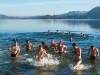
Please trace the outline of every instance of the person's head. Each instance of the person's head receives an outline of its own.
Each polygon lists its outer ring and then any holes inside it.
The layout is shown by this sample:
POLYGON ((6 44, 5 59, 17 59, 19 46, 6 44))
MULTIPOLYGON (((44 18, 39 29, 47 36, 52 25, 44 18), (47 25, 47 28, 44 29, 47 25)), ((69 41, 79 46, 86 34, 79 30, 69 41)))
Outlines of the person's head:
POLYGON ((91 49, 95 48, 93 47, 95 46, 91 46, 91 49))
POLYGON ((51 43, 54 43, 54 40, 51 40, 51 43))
POLYGON ((15 43, 17 41, 15 37, 13 40, 15 43))
POLYGON ((72 45, 74 49, 77 45, 75 44, 77 43, 74 43, 72 45))
POLYGON ((42 41, 42 45, 45 45, 45 43, 46 42, 42 41))
POLYGON ((71 32, 69 30, 69 34, 71 34, 71 32))
POLYGON ((57 32, 59 31, 57 30, 56 30, 57 32))
POLYGON ((15 40, 14 45, 15 46, 19 45, 18 44, 15 40))
POLYGON ((30 40, 26 40, 27 44, 29 41, 30 40))
POLYGON ((50 30, 47 31, 50 32, 50 30))
POLYGON ((62 43, 62 40, 60 38, 59 43, 62 43))
POLYGON ((42 49, 42 45, 39 45, 39 49, 42 49))
POLYGON ((85 34, 83 34, 83 37, 85 37, 85 34))

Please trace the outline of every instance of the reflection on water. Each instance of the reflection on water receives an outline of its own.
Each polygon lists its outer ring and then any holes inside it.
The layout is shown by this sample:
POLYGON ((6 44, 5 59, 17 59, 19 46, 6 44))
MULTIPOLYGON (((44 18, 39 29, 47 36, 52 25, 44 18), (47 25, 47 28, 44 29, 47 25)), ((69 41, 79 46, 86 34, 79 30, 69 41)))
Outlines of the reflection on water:
POLYGON ((73 75, 81 75, 81 70, 75 70, 73 75))
POLYGON ((15 20, 0 20, 0 31, 3 32, 13 32, 11 31, 16 32, 43 32, 49 30, 53 31, 57 30, 61 30, 64 31, 62 30, 75 31, 79 31, 94 32, 100 32, 100 20, 86 20, 82 19, 84 20, 77 19, 79 20, 76 20, 72 19, 74 20, 59 19, 38 19, 40 20, 35 19, 29 20, 30 19, 26 20, 21 20, 23 19, 17 20, 17 19, 15 20))

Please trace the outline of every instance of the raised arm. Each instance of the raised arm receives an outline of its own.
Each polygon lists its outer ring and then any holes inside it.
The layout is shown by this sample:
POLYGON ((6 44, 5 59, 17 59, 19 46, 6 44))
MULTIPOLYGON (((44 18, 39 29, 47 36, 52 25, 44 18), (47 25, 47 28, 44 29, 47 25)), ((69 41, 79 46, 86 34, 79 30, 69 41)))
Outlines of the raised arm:
POLYGON ((91 49, 88 50, 88 56, 89 54, 91 49))
POLYGON ((48 59, 49 59, 49 57, 47 53, 46 52, 45 50, 45 54, 48 59))
POLYGON ((35 46, 31 43, 29 44, 33 47, 35 46))
POLYGON ((11 51, 11 47, 9 47, 8 50, 11 51))
POLYGON ((17 57, 20 52, 20 48, 18 47, 16 55, 17 57))
POLYGON ((98 58, 99 56, 99 52, 97 48, 96 49, 98 58))
POLYGON ((26 42, 25 44, 20 47, 22 47, 26 46, 26 42))
POLYGON ((79 47, 77 51, 75 49, 75 54, 79 56, 81 56, 81 49, 79 47))
POLYGON ((11 53, 11 47, 10 47, 8 49, 11 53))
POLYGON ((67 46, 65 45, 63 45, 63 49, 64 47, 67 51, 67 46))
POLYGON ((38 50, 36 50, 35 58, 36 62, 40 60, 39 59, 37 55, 38 55, 38 50))
POLYGON ((81 49, 79 47, 79 56, 81 56, 81 49))

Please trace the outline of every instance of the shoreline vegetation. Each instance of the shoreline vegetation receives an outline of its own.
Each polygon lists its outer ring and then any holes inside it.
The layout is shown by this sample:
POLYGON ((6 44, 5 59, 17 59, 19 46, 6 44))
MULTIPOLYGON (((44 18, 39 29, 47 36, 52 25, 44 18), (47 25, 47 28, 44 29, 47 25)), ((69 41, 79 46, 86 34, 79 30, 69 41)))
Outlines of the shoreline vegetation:
POLYGON ((100 6, 96 7, 92 9, 89 11, 70 11, 70 12, 58 15, 53 14, 55 15, 49 15, 35 16, 21 16, 23 17, 19 16, 9 16, 1 14, 0 15, 0 19, 100 19, 100 6))

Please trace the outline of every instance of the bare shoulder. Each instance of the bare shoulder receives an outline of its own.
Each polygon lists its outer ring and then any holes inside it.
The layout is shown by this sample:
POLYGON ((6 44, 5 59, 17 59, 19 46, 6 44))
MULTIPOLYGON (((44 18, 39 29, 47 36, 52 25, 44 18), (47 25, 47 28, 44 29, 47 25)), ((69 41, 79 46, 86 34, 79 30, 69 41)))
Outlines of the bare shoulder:
POLYGON ((97 50, 98 52, 98 48, 94 48, 97 50))
POLYGON ((32 45, 31 41, 30 44, 32 45))
POLYGON ((17 49, 20 50, 20 48, 21 47, 17 46, 17 49))
POLYGON ((19 48, 19 46, 16 47, 19 48))
POLYGON ((46 53, 46 51, 47 50, 43 49, 43 52, 46 53))
POLYGON ((81 48, 78 48, 79 51, 81 51, 81 48))

